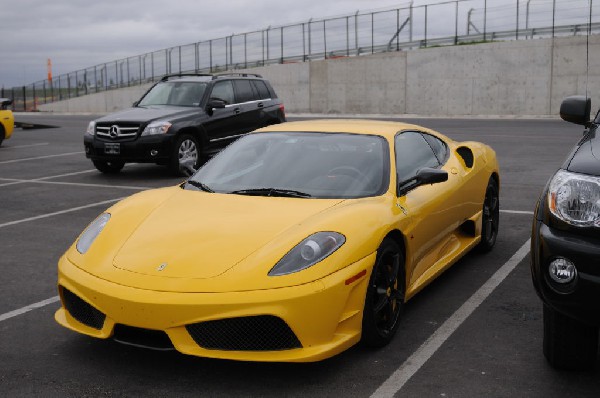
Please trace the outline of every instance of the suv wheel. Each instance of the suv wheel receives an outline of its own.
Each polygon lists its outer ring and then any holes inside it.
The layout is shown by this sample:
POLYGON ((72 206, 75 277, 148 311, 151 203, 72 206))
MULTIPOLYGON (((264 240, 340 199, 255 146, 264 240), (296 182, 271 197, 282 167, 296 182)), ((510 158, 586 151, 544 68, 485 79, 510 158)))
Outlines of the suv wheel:
POLYGON ((121 161, 111 161, 95 160, 91 160, 96 168, 103 173, 110 174, 114 174, 119 172, 123 168, 125 163, 121 161))
POLYGON ((597 356, 599 328, 582 323, 559 312, 544 304, 543 314, 544 320, 544 332, 543 349, 545 357, 553 367, 561 369, 588 369, 593 367, 597 356))
POLYGON ((180 175, 191 176, 200 165, 200 161, 201 157, 200 152, 200 147, 196 138, 188 134, 183 134, 176 141, 170 167, 175 174, 180 175))

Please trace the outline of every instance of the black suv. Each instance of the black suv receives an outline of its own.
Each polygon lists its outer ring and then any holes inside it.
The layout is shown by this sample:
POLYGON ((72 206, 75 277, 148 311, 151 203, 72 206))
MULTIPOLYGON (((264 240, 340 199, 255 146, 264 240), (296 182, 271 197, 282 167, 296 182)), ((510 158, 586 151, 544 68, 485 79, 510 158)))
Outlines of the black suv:
POLYGON ((132 108, 111 114, 90 122, 84 140, 86 156, 91 159, 97 169, 105 173, 118 173, 127 162, 150 162, 169 166, 174 173, 189 175, 208 157, 235 139, 257 128, 286 121, 284 107, 268 81, 256 74, 232 73, 214 75, 188 74, 167 75, 149 89, 132 108))
POLYGON ((560 115, 564 120, 586 126, 583 138, 579 141, 562 166, 549 181, 536 206, 531 239, 531 268, 534 286, 543 303, 544 329, 543 351, 549 363, 556 368, 583 369, 593 367, 597 357, 600 320, 600 122, 600 112, 590 122, 590 98, 575 96, 565 99, 561 105, 560 115))

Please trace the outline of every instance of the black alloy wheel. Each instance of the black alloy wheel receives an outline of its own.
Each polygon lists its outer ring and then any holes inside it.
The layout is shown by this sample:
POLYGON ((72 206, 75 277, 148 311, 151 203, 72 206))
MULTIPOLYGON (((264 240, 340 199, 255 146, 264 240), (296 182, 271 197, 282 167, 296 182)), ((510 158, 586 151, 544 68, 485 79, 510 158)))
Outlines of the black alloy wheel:
POLYGON ((489 180, 483 205, 482 224, 481 240, 477 247, 478 251, 485 252, 490 251, 495 245, 499 229, 499 195, 498 184, 493 177, 489 180))
POLYGON ((109 174, 113 174, 117 173, 124 167, 125 163, 121 161, 111 161, 95 160, 91 160, 96 168, 103 173, 109 174))
POLYGON ((374 267, 370 279, 366 295, 362 327, 362 342, 366 345, 372 347, 381 347, 387 345, 392 339, 398 328, 399 322, 404 304, 405 292, 405 279, 404 256, 400 247, 394 240, 388 237, 384 239, 378 250, 374 267))

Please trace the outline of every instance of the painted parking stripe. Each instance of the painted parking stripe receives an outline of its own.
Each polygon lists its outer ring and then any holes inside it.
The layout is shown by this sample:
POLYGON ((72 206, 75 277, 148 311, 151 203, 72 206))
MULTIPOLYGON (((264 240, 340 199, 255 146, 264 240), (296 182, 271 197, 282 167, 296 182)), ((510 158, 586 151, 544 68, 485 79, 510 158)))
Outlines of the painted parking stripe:
POLYGON ((79 155, 84 153, 83 151, 79 151, 77 152, 72 152, 60 154, 50 155, 48 155, 36 157, 17 159, 4 161, 0 161, 0 164, 6 164, 19 162, 35 160, 50 158, 58 157, 75 155, 79 155))
POLYGON ((24 314, 35 309, 43 307, 56 302, 60 300, 59 296, 55 296, 48 299, 38 302, 16 310, 0 315, 0 322, 4 321, 11 318, 24 314))
POLYGON ((107 200, 86 205, 72 208, 51 213, 44 214, 19 220, 12 221, 3 223, 0 224, 0 228, 2 228, 14 225, 37 220, 54 216, 73 212, 93 207, 102 206, 116 202, 126 198, 125 196, 120 198, 107 200))
POLYGON ((483 285, 453 314, 386 380, 370 397, 374 398, 393 397, 410 379, 435 353, 441 346, 457 329, 500 284, 515 268, 525 257, 529 252, 530 240, 527 240, 517 252, 483 285))
POLYGON ((532 215, 535 213, 532 211, 527 211, 509 210, 500 210, 501 213, 514 214, 532 215))
POLYGON ((11 149, 24 148, 40 146, 46 146, 50 144, 47 142, 45 143, 40 143, 24 145, 10 146, 6 147, 11 149))

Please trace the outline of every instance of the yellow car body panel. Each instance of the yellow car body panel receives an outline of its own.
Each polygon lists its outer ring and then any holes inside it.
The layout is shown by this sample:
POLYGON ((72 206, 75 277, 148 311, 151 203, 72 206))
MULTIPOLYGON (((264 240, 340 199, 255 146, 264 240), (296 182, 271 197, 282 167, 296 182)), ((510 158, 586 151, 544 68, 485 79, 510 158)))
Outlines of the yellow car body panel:
POLYGON ((10 138, 13 132, 14 128, 14 116, 11 110, 4 110, 0 109, 0 124, 2 128, 0 130, 0 144, 2 140, 10 138))
POLYGON ((342 132, 383 136, 389 144, 390 179, 386 192, 379 196, 354 199, 310 199, 283 197, 247 196, 184 190, 179 186, 148 191, 134 195, 107 210, 111 218, 85 254, 78 253, 75 241, 58 263, 58 283, 63 305, 54 316, 60 324, 77 332, 100 338, 111 338, 116 324, 165 332, 176 349, 186 354, 225 359, 265 361, 318 361, 334 355, 354 345, 361 339, 363 311, 368 282, 375 263, 378 248, 387 236, 394 236, 405 251, 405 301, 411 298, 477 244, 481 240, 483 202, 489 178, 499 179, 498 165, 493 150, 485 145, 473 142, 459 143, 429 129, 404 123, 348 120, 326 120, 279 124, 258 130, 264 132, 290 131, 342 132), (281 318, 298 338, 302 347, 284 350, 254 351, 207 349, 195 342, 186 326, 208 321, 270 315, 281 318), (442 167, 448 174, 448 183, 421 186, 399 197, 396 193, 394 139, 401 131, 419 131, 436 136, 447 144, 451 156, 442 167), (345 243, 334 253, 307 269, 286 275, 267 276, 272 267, 303 239, 319 231, 334 231, 345 236, 345 243), (107 317, 100 329, 89 327, 74 318, 65 307, 65 289, 107 317), (461 148, 469 148, 474 160, 470 166, 457 152, 461 148))

